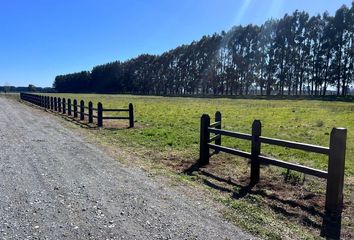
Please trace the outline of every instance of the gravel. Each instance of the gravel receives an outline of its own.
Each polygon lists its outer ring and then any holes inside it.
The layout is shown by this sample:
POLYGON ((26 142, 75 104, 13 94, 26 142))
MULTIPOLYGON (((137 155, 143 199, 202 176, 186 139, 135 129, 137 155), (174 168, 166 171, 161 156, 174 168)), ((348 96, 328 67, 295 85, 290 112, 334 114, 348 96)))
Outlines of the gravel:
POLYGON ((81 137, 63 126, 57 117, 10 99, 0 97, 0 239, 253 239, 254 237, 243 232, 232 224, 227 222, 207 203, 195 201, 189 196, 149 176, 144 171, 123 165, 86 141, 81 137))

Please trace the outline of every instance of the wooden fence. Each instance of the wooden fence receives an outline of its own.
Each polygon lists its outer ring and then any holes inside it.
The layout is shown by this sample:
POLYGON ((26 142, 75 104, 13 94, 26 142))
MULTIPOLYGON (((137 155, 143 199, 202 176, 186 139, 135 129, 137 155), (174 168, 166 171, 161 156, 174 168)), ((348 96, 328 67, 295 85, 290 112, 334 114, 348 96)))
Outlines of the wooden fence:
POLYGON ((261 136, 261 121, 255 120, 252 125, 252 130, 251 134, 242 133, 229 131, 221 129, 222 123, 222 119, 220 111, 215 113, 215 123, 210 123, 210 116, 205 114, 201 116, 200 137, 200 154, 199 163, 201 166, 209 163, 209 159, 212 155, 223 152, 249 159, 251 160, 251 185, 258 183, 260 176, 260 164, 268 164, 296 171, 321 178, 327 179, 325 208, 327 213, 331 215, 336 216, 341 213, 343 204, 343 193, 344 177, 345 159, 346 145, 347 129, 343 128, 333 128, 330 135, 330 140, 329 147, 325 147, 314 145, 271 138, 261 136), (322 154, 328 156, 328 172, 288 162, 265 156, 261 154, 261 143, 273 145, 315 153, 322 154), (221 146, 221 136, 226 136, 251 141, 251 152, 247 152, 223 146, 221 146), (215 151, 210 153, 210 149, 215 151), (214 134, 211 138, 210 134, 214 134))
POLYGON ((82 99, 79 103, 75 98, 73 101, 69 98, 67 99, 58 97, 38 95, 34 94, 24 93, 20 93, 20 99, 41 107, 70 116, 74 118, 78 118, 83 121, 87 118, 89 123, 94 123, 93 118, 97 119, 97 126, 102 128, 103 124, 103 120, 114 119, 122 119, 129 120, 129 126, 130 128, 134 127, 134 112, 133 105, 134 104, 130 103, 128 109, 104 109, 102 103, 98 103, 96 108, 93 107, 93 103, 90 101, 86 107, 85 103, 82 99), (127 112, 129 116, 104 116, 103 112, 127 112), (95 116, 94 111, 96 114, 95 116))

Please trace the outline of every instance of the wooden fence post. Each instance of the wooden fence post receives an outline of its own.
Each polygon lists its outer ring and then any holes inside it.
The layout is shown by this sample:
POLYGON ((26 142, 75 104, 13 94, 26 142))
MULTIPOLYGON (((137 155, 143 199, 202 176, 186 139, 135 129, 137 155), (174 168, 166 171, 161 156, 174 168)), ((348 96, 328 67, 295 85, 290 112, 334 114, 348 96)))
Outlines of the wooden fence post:
POLYGON ((97 105, 97 123, 98 127, 102 127, 103 125, 103 107, 101 102, 100 101, 97 105))
POLYGON ((201 118, 200 133, 200 149, 199 160, 199 164, 203 166, 203 165, 207 165, 209 162, 209 149, 208 144, 210 137, 210 133, 208 129, 210 125, 210 119, 209 115, 205 114, 203 114, 201 118))
POLYGON ((54 97, 54 111, 57 111, 57 97, 54 97))
POLYGON ((41 107, 44 107, 44 96, 41 96, 41 107))
POLYGON ((253 185, 259 182, 260 174, 260 162, 258 156, 260 155, 261 147, 261 143, 259 139, 261 135, 261 124, 260 120, 254 120, 253 124, 252 125, 252 132, 251 151, 251 185, 253 185))
POLYGON ((62 109, 62 113, 65 114, 66 114, 66 100, 64 97, 62 100, 62 106, 63 104, 62 109))
POLYGON ((77 118, 78 117, 77 108, 77 101, 75 98, 73 101, 73 106, 74 118, 77 118))
POLYGON ((61 110, 61 105, 62 107, 61 103, 62 105, 61 100, 61 99, 59 96, 58 101, 58 111, 60 114, 61 110))
POLYGON ((67 101, 68 108, 67 106, 68 111, 68 115, 71 116, 72 114, 72 109, 71 100, 70 97, 67 101))
POLYGON ((331 216, 335 217, 341 214, 343 203, 343 191, 344 179, 345 157, 346 147, 347 129, 343 128, 333 128, 331 132, 330 139, 330 146, 328 168, 328 172, 326 194, 326 198, 325 209, 327 213, 331 216))
POLYGON ((88 117, 88 121, 89 123, 93 123, 93 103, 90 101, 89 100, 88 107, 88 115, 89 113, 88 117))
MULTIPOLYGON (((222 119, 221 111, 220 113, 218 110, 215 114, 215 122, 220 122, 220 125, 219 125, 214 128, 218 129, 221 129, 222 119)), ((221 136, 220 134, 220 138, 216 139, 215 141, 215 145, 219 145, 220 147, 221 143, 221 136)), ((215 153, 219 153, 219 150, 215 150, 215 153)))
POLYGON ((53 99, 54 101, 53 97, 50 97, 50 107, 52 111, 54 108, 54 104, 53 99))
POLYGON ((129 103, 129 127, 132 128, 134 127, 134 113, 133 104, 131 103, 129 103))
POLYGON ((47 100, 47 108, 50 109, 50 96, 46 96, 47 100))
POLYGON ((84 102, 82 99, 80 102, 80 120, 84 120, 85 119, 84 110, 85 110, 84 107, 84 102))

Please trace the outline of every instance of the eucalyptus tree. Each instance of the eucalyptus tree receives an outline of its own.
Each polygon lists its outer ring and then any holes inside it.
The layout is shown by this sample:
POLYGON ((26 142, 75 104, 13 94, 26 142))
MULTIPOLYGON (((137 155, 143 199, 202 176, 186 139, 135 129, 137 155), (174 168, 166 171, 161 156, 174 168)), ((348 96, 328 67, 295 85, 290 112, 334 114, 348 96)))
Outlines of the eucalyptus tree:
MULTIPOLYGON (((309 24, 309 15, 305 12, 295 11, 292 16, 292 21, 291 28, 293 33, 292 46, 292 51, 291 56, 290 63, 293 67, 293 77, 291 82, 290 82, 292 90, 292 94, 297 95, 301 95, 305 72, 308 66, 310 46, 310 41, 308 37, 308 32, 310 27, 309 24)), ((289 92, 290 94, 290 87, 289 92)))
POLYGON ((348 17, 349 9, 344 5, 337 10, 333 19, 333 46, 335 51, 334 64, 335 67, 333 73, 335 74, 332 76, 336 78, 337 95, 340 95, 341 87, 342 85, 342 94, 344 95, 345 91, 346 83, 347 60, 346 56, 345 58, 347 44, 349 43, 348 39, 349 33, 348 35, 349 23, 348 17))
POLYGON ((278 22, 277 20, 267 20, 261 27, 258 36, 258 44, 259 54, 262 59, 260 68, 262 83, 262 89, 265 85, 266 95, 271 95, 274 85, 276 81, 276 75, 277 65, 275 51, 276 46, 275 42, 276 36, 276 30, 278 22))
POLYGON ((189 44, 182 45, 158 55, 143 54, 137 57, 122 62, 118 61, 97 66, 90 71, 84 71, 76 73, 57 76, 53 84, 58 91, 67 92, 124 92, 144 94, 192 94, 239 95, 255 94, 259 90, 261 95, 284 94, 302 95, 306 93, 312 95, 326 94, 328 88, 336 87, 338 95, 346 95, 353 81, 354 73, 354 1, 351 7, 342 6, 332 17, 327 13, 311 17, 305 12, 297 11, 278 20, 271 19, 260 25, 235 26, 230 31, 203 37, 198 41, 194 41, 189 44), (251 89, 257 89, 251 93, 251 89))

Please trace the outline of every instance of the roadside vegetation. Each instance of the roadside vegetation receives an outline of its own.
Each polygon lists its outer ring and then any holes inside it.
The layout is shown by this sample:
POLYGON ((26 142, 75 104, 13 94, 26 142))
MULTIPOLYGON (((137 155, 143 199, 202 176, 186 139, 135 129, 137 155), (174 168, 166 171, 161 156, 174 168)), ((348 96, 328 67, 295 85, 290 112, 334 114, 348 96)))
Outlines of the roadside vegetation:
MULTIPOLYGON (((209 165, 199 169, 191 168, 198 158, 200 117, 204 112, 213 117, 215 111, 221 111, 223 118, 222 128, 239 132, 250 133, 253 120, 260 119, 262 123, 262 135, 277 138, 325 146, 329 144, 330 131, 334 127, 346 127, 348 131, 345 179, 345 206, 342 218, 342 236, 348 240, 354 237, 354 166, 354 102, 306 100, 279 100, 191 98, 119 95, 74 94, 54 94, 57 96, 87 101, 102 102, 104 108, 125 107, 131 102, 134 104, 136 121, 134 129, 127 129, 128 124, 125 120, 104 122, 104 129, 93 128, 89 133, 91 137, 114 152, 114 148, 119 148, 137 157, 137 161, 126 163, 144 168, 152 174, 167 175, 178 182, 188 183, 204 191, 224 206, 223 213, 225 217, 253 234, 269 239, 286 238, 319 238, 322 226, 322 218, 324 214, 324 203, 325 181, 295 172, 273 167, 264 166, 261 171, 261 182, 251 190, 246 188, 249 178, 249 166, 247 160, 222 153, 212 157, 209 165)), ((314 154, 272 146, 262 145, 262 152, 270 156, 316 168, 327 170, 327 158, 323 155, 314 154)), ((249 142, 223 137, 222 145, 238 148, 245 151, 251 151, 249 142)))

